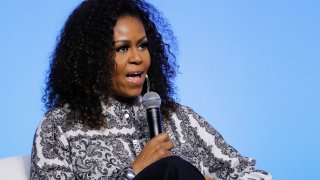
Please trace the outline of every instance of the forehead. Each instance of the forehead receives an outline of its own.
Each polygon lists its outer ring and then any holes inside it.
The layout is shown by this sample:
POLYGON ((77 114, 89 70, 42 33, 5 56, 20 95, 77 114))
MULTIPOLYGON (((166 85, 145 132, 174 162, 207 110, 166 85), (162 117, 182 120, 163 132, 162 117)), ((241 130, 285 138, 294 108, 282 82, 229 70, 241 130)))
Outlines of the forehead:
POLYGON ((114 27, 114 36, 115 40, 116 38, 124 36, 129 37, 139 35, 145 35, 145 30, 141 20, 135 17, 130 16, 126 16, 118 19, 115 26, 114 27))

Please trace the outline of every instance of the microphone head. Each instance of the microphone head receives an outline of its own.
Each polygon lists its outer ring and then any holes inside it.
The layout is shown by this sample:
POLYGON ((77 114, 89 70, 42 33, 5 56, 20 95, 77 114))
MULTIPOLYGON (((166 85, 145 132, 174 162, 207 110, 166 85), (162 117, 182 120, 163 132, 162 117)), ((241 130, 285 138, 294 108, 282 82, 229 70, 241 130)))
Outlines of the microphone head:
POLYGON ((161 99, 160 96, 155 92, 151 91, 146 93, 145 93, 142 99, 142 103, 145 109, 156 108, 160 108, 161 103, 161 99))

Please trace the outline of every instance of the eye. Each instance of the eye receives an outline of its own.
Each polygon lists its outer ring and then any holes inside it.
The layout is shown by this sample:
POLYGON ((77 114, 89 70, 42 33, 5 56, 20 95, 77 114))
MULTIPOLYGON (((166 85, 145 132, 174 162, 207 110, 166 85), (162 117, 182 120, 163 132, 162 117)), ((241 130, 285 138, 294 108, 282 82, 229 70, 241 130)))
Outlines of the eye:
POLYGON ((148 48, 148 42, 143 42, 138 46, 139 50, 144 50, 148 48))
POLYGON ((121 52, 119 53, 126 52, 127 52, 129 48, 129 46, 128 45, 125 45, 121 46, 117 48, 116 47, 116 52, 121 52))

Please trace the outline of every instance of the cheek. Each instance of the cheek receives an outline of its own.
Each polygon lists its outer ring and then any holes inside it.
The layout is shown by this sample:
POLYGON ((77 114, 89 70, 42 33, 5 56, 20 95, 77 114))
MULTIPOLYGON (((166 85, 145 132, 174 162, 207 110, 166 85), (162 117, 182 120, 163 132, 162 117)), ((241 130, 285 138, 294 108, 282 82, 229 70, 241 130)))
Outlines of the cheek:
POLYGON ((114 62, 114 74, 117 75, 121 74, 121 72, 123 72, 125 68, 125 64, 123 63, 124 61, 123 62, 123 57, 122 57, 119 55, 115 57, 114 62))
POLYGON ((112 85, 114 89, 118 89, 121 85, 121 75, 123 71, 123 65, 122 65, 120 60, 115 58, 114 63, 114 67, 111 79, 112 79, 112 85))
POLYGON ((144 57, 147 70, 148 69, 149 69, 151 62, 151 57, 149 53, 150 52, 146 53, 144 57))

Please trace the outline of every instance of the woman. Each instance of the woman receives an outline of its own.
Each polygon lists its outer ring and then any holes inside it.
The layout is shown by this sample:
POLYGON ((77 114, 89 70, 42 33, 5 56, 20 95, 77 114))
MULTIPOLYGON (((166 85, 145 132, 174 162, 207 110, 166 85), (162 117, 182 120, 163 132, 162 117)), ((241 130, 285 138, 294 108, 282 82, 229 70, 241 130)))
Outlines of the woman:
MULTIPOLYGON (((62 31, 52 58, 48 75, 46 93, 43 99, 48 110, 35 135, 32 153, 31 179, 131 179, 136 175, 135 180, 153 178, 154 174, 162 174, 163 167, 168 167, 166 173, 173 169, 171 165, 178 169, 174 174, 182 175, 190 179, 223 179, 273 179, 268 173, 254 170, 255 161, 244 157, 225 142, 219 133, 200 116, 191 109, 175 102, 173 82, 176 70, 175 57, 172 51, 174 44, 174 37, 165 21, 153 6, 141 0, 88 0, 81 3, 69 17, 62 31), (148 138, 149 132, 146 117, 146 113, 141 104, 141 97, 147 90, 146 80, 150 82, 150 90, 158 93, 162 100, 161 113, 164 118, 163 126, 165 131, 152 139, 148 138), (180 169, 187 166, 188 170, 180 169)), ((175 179, 171 173, 166 177, 156 177, 166 179, 175 179)))

